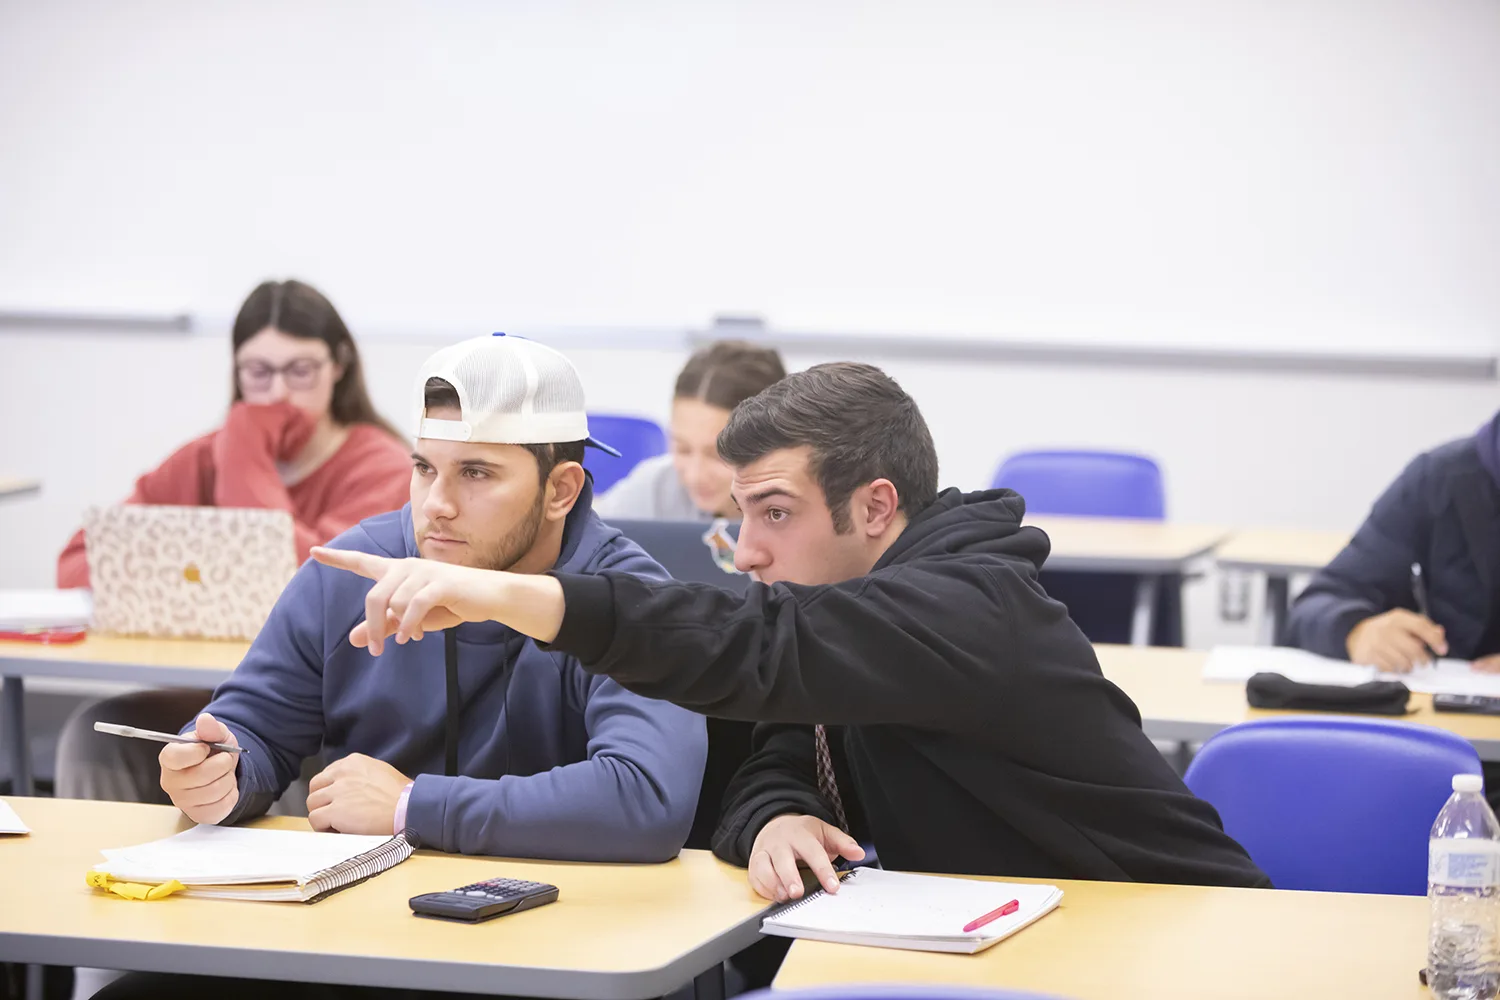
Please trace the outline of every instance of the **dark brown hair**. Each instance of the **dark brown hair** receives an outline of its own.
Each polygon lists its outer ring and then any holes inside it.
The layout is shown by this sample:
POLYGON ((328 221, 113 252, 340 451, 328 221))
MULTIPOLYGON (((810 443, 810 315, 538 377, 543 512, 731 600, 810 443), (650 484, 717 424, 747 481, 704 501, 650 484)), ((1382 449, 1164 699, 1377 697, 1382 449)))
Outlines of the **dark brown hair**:
MULTIPOLYGON (((343 367, 343 373, 333 390, 330 408, 332 419, 341 425, 370 424, 403 441, 404 437, 376 411, 365 385, 360 356, 350 331, 330 301, 312 286, 296 280, 262 282, 247 298, 237 314, 232 330, 232 347, 235 352, 247 341, 269 327, 296 338, 322 340, 328 347, 333 361, 343 367)), ((237 377, 233 376, 233 401, 243 399, 237 377)))
MULTIPOLYGON (((568 462, 583 464, 585 443, 581 440, 572 442, 517 445, 528 451, 537 461, 540 482, 544 483, 558 465, 568 462)), ((461 403, 456 389, 446 380, 433 377, 424 384, 424 410, 443 408, 460 409, 461 403)))
POLYGON ((778 449, 810 446, 809 471, 821 487, 836 530, 843 534, 851 528, 848 505, 854 489, 880 478, 888 479, 896 488, 900 510, 910 518, 933 502, 937 496, 938 462, 932 438, 915 401, 879 368, 867 364, 840 362, 819 365, 791 375, 738 406, 716 442, 720 456, 732 466, 745 466, 778 449))
POLYGON ((786 371, 779 355, 774 349, 758 346, 744 341, 727 340, 716 342, 695 352, 683 368, 676 381, 674 397, 698 399, 710 405, 729 410, 785 377, 786 371))

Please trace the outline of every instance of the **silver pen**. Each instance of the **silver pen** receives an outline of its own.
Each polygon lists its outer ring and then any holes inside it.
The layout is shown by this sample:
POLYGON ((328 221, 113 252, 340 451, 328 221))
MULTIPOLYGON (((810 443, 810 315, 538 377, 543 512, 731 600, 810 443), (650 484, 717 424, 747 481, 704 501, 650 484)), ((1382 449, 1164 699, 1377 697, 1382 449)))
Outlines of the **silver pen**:
POLYGON ((224 743, 208 743, 192 737, 102 722, 95 722, 93 727, 95 731, 124 737, 176 744, 202 744, 220 752, 235 753, 245 753, 244 748, 224 743))

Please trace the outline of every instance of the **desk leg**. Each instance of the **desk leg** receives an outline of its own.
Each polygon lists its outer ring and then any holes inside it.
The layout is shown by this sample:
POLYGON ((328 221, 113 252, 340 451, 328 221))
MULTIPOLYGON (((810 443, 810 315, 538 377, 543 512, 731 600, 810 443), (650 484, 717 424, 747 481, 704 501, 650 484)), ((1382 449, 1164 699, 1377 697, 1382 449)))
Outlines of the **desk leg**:
POLYGON ((44 967, 39 965, 27 965, 24 969, 24 986, 25 1000, 44 1000, 44 967))
POLYGON ((1289 577, 1272 574, 1267 576, 1265 607, 1262 620, 1262 642, 1266 645, 1275 645, 1283 630, 1288 612, 1289 604, 1289 577))
POLYGON ((720 962, 694 979, 694 1000, 725 1000, 725 983, 723 962, 720 962))
POLYGON ((1142 575, 1137 579, 1130 639, 1131 646, 1150 646, 1154 629, 1155 608, 1160 587, 1160 577, 1155 575, 1142 575))
POLYGON ((21 676, 5 676, 0 691, 0 727, 4 732, 13 794, 20 796, 31 796, 34 792, 25 724, 24 701, 24 682, 21 676))

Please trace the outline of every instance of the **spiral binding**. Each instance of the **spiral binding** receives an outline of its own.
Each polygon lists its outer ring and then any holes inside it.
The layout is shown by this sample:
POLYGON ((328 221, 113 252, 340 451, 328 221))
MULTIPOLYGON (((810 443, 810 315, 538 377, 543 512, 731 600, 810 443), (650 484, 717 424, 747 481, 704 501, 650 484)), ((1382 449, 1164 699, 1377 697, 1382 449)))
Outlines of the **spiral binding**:
POLYGON ((411 856, 416 846, 415 838, 411 834, 403 832, 376 848, 340 864, 316 873, 306 883, 318 891, 307 902, 316 902, 334 893, 358 884, 402 862, 411 856))
MULTIPOLYGON (((790 904, 777 911, 775 916, 779 916, 796 910, 827 894, 826 890, 820 889, 808 895, 798 902, 790 904)), ((838 879, 841 884, 856 877, 862 869, 857 868, 836 874, 838 879)))

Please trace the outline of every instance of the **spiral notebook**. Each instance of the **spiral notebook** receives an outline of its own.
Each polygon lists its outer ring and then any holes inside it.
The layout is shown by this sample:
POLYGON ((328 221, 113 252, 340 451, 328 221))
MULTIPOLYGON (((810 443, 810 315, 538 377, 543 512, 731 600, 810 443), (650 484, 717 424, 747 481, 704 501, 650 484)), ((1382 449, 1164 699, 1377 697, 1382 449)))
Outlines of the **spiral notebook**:
POLYGON ((312 902, 368 879, 404 861, 413 853, 413 844, 403 835, 390 837, 200 825, 175 836, 127 848, 103 850, 106 860, 93 868, 120 881, 159 884, 175 880, 185 886, 182 895, 222 899, 312 902))
POLYGON ((838 943, 916 950, 971 954, 988 948, 1051 912, 1061 901, 1063 891, 1054 885, 1021 884, 912 874, 860 867, 841 876, 841 887, 835 896, 820 890, 764 919, 762 933, 838 943), (987 922, 973 931, 964 931, 965 926, 1007 906, 1012 900, 1018 903, 1015 911, 987 922))

